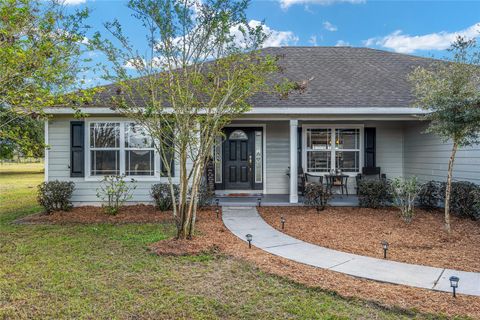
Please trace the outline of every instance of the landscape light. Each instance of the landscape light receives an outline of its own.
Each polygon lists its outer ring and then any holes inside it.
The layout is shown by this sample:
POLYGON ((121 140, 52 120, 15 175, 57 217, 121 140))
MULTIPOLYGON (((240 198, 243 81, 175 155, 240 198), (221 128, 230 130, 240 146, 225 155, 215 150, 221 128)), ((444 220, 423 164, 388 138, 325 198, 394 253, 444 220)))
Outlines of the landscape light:
POLYGON ((217 208, 219 205, 219 199, 217 198, 216 197, 215 201, 217 208))
POLYGON ((453 297, 456 297, 456 288, 458 288, 459 277, 456 276, 452 276, 448 279, 450 280, 450 284, 453 290, 453 297))
POLYGON ((247 234, 246 237, 247 240, 249 244, 249 248, 251 248, 251 244, 253 236, 251 234, 247 234))
POLYGON ((216 217, 219 218, 219 209, 217 206, 216 211, 216 217))
POLYGON ((261 198, 257 198, 258 207, 261 207, 261 198))
POLYGON ((384 254, 384 259, 388 258, 387 257, 387 251, 389 247, 389 243, 386 241, 384 239, 381 243, 383 248, 384 254))
POLYGON ((281 220, 282 230, 284 230, 285 223, 286 221, 284 217, 282 215, 281 220))

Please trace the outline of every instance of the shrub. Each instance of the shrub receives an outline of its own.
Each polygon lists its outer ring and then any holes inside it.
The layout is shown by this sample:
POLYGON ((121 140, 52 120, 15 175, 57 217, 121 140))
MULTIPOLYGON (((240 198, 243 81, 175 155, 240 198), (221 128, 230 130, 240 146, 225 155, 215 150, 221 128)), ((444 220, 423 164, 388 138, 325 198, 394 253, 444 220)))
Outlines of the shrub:
POLYGON ((470 182, 464 181, 461 181, 452 183, 451 200, 450 208, 453 213, 459 216, 464 217, 470 218, 474 220, 480 219, 480 186, 470 182))
POLYGON ((324 210, 331 196, 331 191, 327 187, 322 184, 316 183, 312 183, 306 182, 305 187, 304 204, 315 207, 317 211, 324 210))
POLYGON ((66 211, 72 208, 72 204, 70 200, 73 192, 75 184, 72 182, 54 180, 54 181, 45 182, 41 183, 38 187, 38 192, 37 199, 40 205, 43 206, 48 214, 52 212, 61 210, 66 211))
POLYGON ((373 208, 377 208, 385 206, 392 202, 392 196, 390 183, 386 180, 381 180, 362 180, 358 181, 358 198, 360 207, 373 208))
POLYGON ((209 190, 206 180, 200 184, 198 191, 198 195, 197 202, 199 208, 210 206, 215 195, 214 191, 209 190))
POLYGON ((133 190, 136 190, 135 180, 131 178, 131 184, 126 182, 123 175, 114 175, 112 176, 105 176, 101 183, 100 187, 97 190, 97 197, 107 203, 102 205, 106 213, 109 214, 116 215, 125 202, 129 200, 133 197, 133 190))
MULTIPOLYGON (((152 186, 151 189, 150 194, 154 201, 156 206, 160 211, 164 211, 171 210, 173 203, 171 195, 170 186, 168 183, 160 183, 152 186)), ((178 198, 179 189, 177 185, 173 185, 175 197, 178 198)))
POLYGON ((445 197, 445 183, 440 182, 436 181, 430 181, 423 184, 418 195, 418 203, 421 208, 428 210, 432 210, 440 207, 445 197))
POLYGON ((405 222, 409 223, 412 221, 414 214, 415 202, 420 189, 417 178, 414 175, 413 177, 404 179, 400 178, 396 178, 391 182, 392 189, 394 196, 394 203, 401 211, 401 215, 405 222))

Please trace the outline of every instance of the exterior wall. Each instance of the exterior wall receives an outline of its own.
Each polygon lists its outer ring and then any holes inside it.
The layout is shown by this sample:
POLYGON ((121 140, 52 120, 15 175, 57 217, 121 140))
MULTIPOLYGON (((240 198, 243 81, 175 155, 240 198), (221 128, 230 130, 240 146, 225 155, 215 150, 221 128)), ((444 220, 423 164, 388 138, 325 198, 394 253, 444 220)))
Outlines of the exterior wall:
POLYGON ((266 190, 268 194, 289 194, 289 178, 287 175, 290 164, 290 129, 288 121, 279 121, 275 122, 267 122, 266 129, 266 190))
MULTIPOLYGON (((72 201, 75 205, 100 204, 96 194, 96 190, 100 185, 100 181, 88 181, 84 178, 74 178, 70 177, 70 121, 76 119, 70 118, 56 118, 49 120, 48 127, 48 143, 50 147, 48 151, 48 174, 48 180, 73 181, 75 184, 75 189, 72 197, 72 201)), ((161 181, 166 183, 166 178, 160 178, 160 181, 136 181, 137 187, 133 195, 132 202, 151 202, 150 193, 150 189, 152 185, 161 181)), ((178 166, 175 170, 178 172, 178 166)))
POLYGON ((376 165, 381 168, 381 172, 386 174, 387 178, 402 177, 404 173, 403 170, 403 150, 404 152, 403 125, 400 123, 377 122, 373 123, 367 123, 366 126, 376 127, 376 165))
MULTIPOLYGON (((433 180, 442 181, 446 181, 448 165, 452 144, 450 143, 443 143, 439 138, 432 134, 424 133, 427 124, 409 123, 405 128, 405 139, 404 168, 405 176, 416 176, 423 181, 433 180)), ((480 184, 480 145, 460 149, 457 153, 454 165, 454 180, 465 180, 480 184)))

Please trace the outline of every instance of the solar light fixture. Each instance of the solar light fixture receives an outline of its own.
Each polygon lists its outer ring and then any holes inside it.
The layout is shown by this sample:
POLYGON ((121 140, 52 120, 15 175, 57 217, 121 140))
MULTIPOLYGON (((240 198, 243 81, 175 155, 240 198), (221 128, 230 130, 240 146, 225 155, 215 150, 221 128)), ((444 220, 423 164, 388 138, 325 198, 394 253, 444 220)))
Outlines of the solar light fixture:
POLYGON ((257 201, 258 207, 261 207, 261 198, 257 198, 257 201))
POLYGON ((451 288, 452 286, 453 293, 453 297, 456 297, 456 288, 458 288, 459 277, 455 276, 451 276, 449 279, 450 283, 451 288))
POLYGON ((285 223, 286 221, 284 217, 282 215, 281 220, 282 230, 284 230, 285 223))
POLYGON ((387 251, 389 247, 389 243, 387 241, 383 240, 381 243, 383 248, 384 255, 384 259, 388 258, 387 257, 387 251))
POLYGON ((249 248, 251 248, 251 244, 253 236, 251 234, 247 234, 246 236, 246 240, 247 240, 249 244, 249 248))
POLYGON ((219 209, 217 206, 216 211, 216 217, 219 218, 219 209))

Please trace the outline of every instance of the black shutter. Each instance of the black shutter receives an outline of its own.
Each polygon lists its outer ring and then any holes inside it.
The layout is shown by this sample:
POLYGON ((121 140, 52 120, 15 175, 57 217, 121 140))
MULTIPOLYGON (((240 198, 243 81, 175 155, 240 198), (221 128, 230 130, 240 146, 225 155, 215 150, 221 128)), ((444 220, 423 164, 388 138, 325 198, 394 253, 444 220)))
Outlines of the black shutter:
POLYGON ((85 136, 85 126, 84 121, 70 121, 70 144, 71 148, 70 163, 70 177, 85 177, 85 162, 84 164, 85 154, 84 138, 85 136))
POLYGON ((365 151, 364 160, 364 167, 371 168, 376 167, 376 128, 366 128, 364 129, 365 139, 365 148, 364 153, 365 151))
MULTIPOLYGON (((172 177, 176 176, 175 175, 174 154, 173 149, 173 140, 172 142, 173 136, 173 132, 169 132, 168 135, 169 135, 162 144, 163 143, 165 144, 162 149, 167 151, 166 157, 170 164, 171 172, 172 177)), ((163 164, 164 163, 163 158, 162 156, 161 158, 161 176, 164 177, 168 176, 168 172, 166 168, 163 164)))

